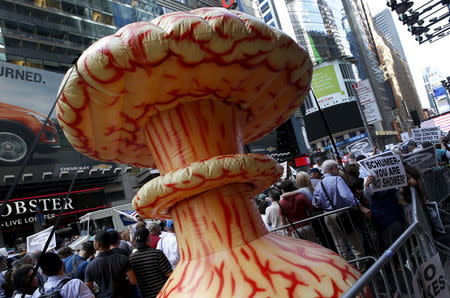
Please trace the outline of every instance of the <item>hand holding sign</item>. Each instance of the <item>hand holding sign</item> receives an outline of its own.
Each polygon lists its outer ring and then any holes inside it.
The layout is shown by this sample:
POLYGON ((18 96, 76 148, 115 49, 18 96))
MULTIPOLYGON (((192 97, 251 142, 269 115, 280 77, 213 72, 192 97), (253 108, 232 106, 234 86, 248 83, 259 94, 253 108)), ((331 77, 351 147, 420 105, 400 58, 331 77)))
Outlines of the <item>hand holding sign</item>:
POLYGON ((396 155, 383 153, 367 159, 362 160, 358 163, 373 177, 372 185, 375 192, 399 187, 406 186, 407 184, 407 179, 405 171, 400 157, 396 155))

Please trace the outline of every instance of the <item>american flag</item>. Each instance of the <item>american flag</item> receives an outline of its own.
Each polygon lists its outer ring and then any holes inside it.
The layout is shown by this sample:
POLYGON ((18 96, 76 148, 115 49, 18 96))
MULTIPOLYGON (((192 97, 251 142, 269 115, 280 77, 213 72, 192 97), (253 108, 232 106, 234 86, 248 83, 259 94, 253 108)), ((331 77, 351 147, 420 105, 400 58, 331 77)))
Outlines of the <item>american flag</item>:
POLYGON ((132 220, 137 221, 138 212, 134 210, 121 210, 113 209, 120 214, 121 214, 132 220))
POLYGON ((421 128, 438 127, 446 134, 450 129, 450 112, 449 111, 448 113, 426 120, 421 123, 421 128))

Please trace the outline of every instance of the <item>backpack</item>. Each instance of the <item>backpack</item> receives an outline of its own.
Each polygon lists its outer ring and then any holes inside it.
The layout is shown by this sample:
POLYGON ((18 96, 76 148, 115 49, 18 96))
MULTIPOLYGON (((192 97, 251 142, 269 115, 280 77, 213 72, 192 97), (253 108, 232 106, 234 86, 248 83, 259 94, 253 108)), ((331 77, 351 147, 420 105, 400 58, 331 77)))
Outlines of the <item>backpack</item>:
POLYGON ((62 280, 57 284, 57 286, 56 287, 49 291, 40 294, 39 298, 62 298, 61 292, 62 288, 73 278, 67 278, 62 280))

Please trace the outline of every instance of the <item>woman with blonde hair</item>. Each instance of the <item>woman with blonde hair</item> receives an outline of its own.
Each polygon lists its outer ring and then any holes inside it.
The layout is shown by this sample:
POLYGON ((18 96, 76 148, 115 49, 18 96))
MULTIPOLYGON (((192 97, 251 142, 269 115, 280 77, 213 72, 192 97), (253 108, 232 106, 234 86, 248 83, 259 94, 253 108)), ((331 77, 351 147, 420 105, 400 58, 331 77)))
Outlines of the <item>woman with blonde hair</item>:
POLYGON ((298 188, 297 192, 299 192, 305 194, 307 198, 311 201, 313 200, 314 187, 312 184, 310 177, 306 172, 301 171, 297 173, 296 181, 296 185, 298 188))

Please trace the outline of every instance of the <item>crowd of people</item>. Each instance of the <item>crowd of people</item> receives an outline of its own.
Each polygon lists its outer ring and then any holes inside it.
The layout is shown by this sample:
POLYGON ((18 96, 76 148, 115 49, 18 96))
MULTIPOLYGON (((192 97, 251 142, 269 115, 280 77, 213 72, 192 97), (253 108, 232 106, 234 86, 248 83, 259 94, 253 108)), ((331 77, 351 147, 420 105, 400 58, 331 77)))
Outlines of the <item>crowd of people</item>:
POLYGON ((77 297, 81 298, 102 297, 132 298, 151 297, 156 297, 168 278, 179 262, 179 257, 174 224, 172 220, 153 222, 147 228, 147 223, 141 218, 137 217, 137 222, 127 231, 120 233, 113 229, 98 231, 95 235, 94 240, 82 243, 81 248, 76 252, 66 245, 45 253, 28 253, 16 260, 8 259, 4 256, 0 257, 0 298, 37 297, 77 297), (39 261, 39 269, 35 272, 35 266, 39 261))
MULTIPOLYGON (((373 186, 374 178, 361 168, 357 162, 363 160, 367 156, 357 156, 353 163, 349 163, 342 169, 334 159, 326 160, 318 167, 312 168, 307 172, 299 172, 278 182, 255 198, 263 219, 269 231, 315 242, 334 250, 348 260, 355 258, 362 258, 370 253, 382 252, 398 238, 408 224, 409 206, 411 202, 411 187, 417 187, 420 197, 424 203, 419 170, 404 164, 407 177, 407 186, 379 191, 374 191, 373 186), (311 217, 327 212, 326 216, 311 217)), ((180 260, 178 249, 174 222, 170 220, 148 224, 141 218, 137 217, 137 222, 124 232, 106 228, 96 233, 93 240, 82 243, 81 248, 75 252, 63 241, 59 241, 56 248, 44 253, 27 253, 17 260, 0 256, 0 298, 21 297, 128 297, 134 298, 147 297, 156 297, 180 260)), ((447 138, 443 138, 441 148, 436 148, 436 155, 440 165, 448 166, 450 155, 447 138)), ((394 149, 395 154, 401 155, 434 146, 426 142, 419 145, 411 141, 404 146, 394 149)), ((365 265, 358 263, 359 270, 364 270, 365 265)))
MULTIPOLYGON (((407 178, 407 186, 377 191, 373 188, 374 177, 362 168, 357 162, 368 158, 362 155, 356 157, 342 168, 334 159, 326 160, 318 167, 311 168, 308 172, 299 172, 278 182, 256 197, 256 201, 265 224, 269 231, 315 242, 334 250, 348 260, 362 258, 370 254, 380 254, 396 240, 410 223, 409 219, 411 198, 411 187, 416 187, 422 203, 426 202, 419 170, 406 164, 404 166, 407 178), (307 220, 311 217, 325 212, 331 212, 325 216, 317 217, 313 220, 307 220), (344 211, 332 212, 344 208, 344 211)), ((414 153, 434 145, 428 142, 417 145, 414 141, 410 141, 393 149, 393 153, 400 156, 405 154, 414 153)), ((440 166, 449 166, 450 151, 448 145, 448 137, 443 137, 441 144, 435 147, 437 160, 440 166)), ((364 270, 364 264, 358 264, 359 269, 364 270)), ((382 153, 375 148, 373 154, 382 153)))

